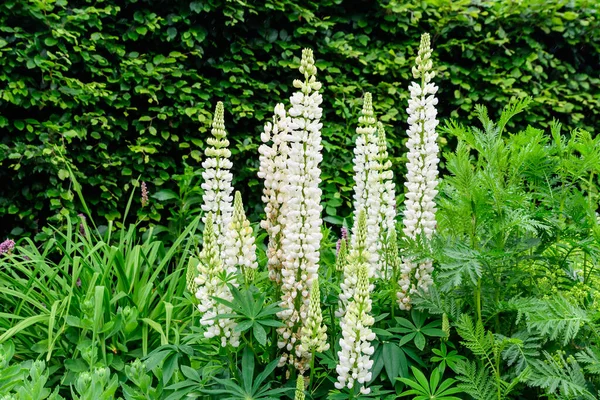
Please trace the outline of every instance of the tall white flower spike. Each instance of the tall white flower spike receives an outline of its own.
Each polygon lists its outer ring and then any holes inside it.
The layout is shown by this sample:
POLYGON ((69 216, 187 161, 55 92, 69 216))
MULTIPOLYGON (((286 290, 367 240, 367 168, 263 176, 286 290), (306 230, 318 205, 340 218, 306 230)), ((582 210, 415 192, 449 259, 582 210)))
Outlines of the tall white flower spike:
POLYGON ((273 121, 265 124, 264 131, 261 136, 263 143, 259 148, 260 158, 260 164, 258 176, 264 180, 263 194, 262 199, 265 204, 266 219, 261 222, 261 227, 266 230, 269 236, 267 253, 269 278, 279 284, 281 283, 281 271, 284 258, 282 249, 283 231, 283 217, 281 209, 285 196, 283 189, 287 182, 287 161, 289 149, 288 142, 290 118, 287 114, 284 105, 280 103, 275 106, 273 121))
POLYGON ((232 302, 233 297, 227 283, 226 272, 218 252, 217 239, 215 232, 212 212, 207 214, 203 237, 203 248, 200 254, 200 258, 197 268, 198 275, 194 280, 198 302, 198 308, 201 314, 200 324, 208 328, 204 334, 205 338, 221 337, 221 346, 225 347, 228 343, 235 347, 240 346, 240 333, 235 330, 237 324, 229 318, 213 319, 217 316, 224 314, 229 314, 233 311, 228 307, 215 301, 214 296, 232 302))
POLYGON ((366 217, 366 249, 370 257, 367 263, 369 268, 369 277, 379 275, 378 266, 378 259, 379 253, 378 248, 381 229, 380 216, 380 202, 381 182, 379 177, 378 158, 377 122, 375 118, 372 103, 372 97, 371 93, 365 93, 363 107, 356 131, 358 135, 356 141, 354 152, 354 170, 355 174, 354 197, 354 213, 355 217, 351 240, 351 249, 357 246, 358 215, 364 210, 366 217))
MULTIPOLYGON (((420 83, 412 82, 409 88, 411 96, 407 108, 409 128, 407 132, 409 139, 407 143, 408 151, 407 175, 405 184, 408 190, 405 196, 404 233, 407 238, 414 239, 420 236, 431 239, 436 227, 436 205, 433 199, 437 196, 439 152, 436 129, 438 124, 436 107, 437 101, 435 95, 438 89, 435 84, 431 82, 435 74, 432 70, 430 39, 429 34, 422 34, 421 41, 416 63, 412 70, 415 79, 420 79, 420 83)), ((397 295, 400 308, 406 310, 411 309, 411 300, 410 295, 420 288, 426 291, 433 283, 431 276, 433 270, 432 261, 427 261, 417 264, 409 259, 403 259, 399 284, 400 289, 397 295)))
POLYGON ((223 245, 226 231, 229 226, 233 210, 232 183, 232 174, 230 171, 232 164, 230 160, 231 153, 228 148, 229 142, 226 137, 226 132, 224 122, 224 108, 222 102, 218 102, 216 107, 211 130, 212 137, 207 138, 207 146, 205 150, 205 154, 206 158, 202 164, 204 171, 202 172, 203 182, 201 186, 204 190, 202 210, 206 212, 202 222, 206 223, 208 213, 212 213, 215 232, 219 254, 223 258, 223 245))
POLYGON ((357 270, 357 284, 354 296, 348 305, 346 312, 340 323, 342 332, 342 336, 339 341, 341 349, 338 353, 339 363, 336 368, 338 376, 334 386, 338 389, 358 387, 361 394, 370 394, 370 389, 365 386, 371 379, 372 375, 371 371, 374 361, 370 358, 374 351, 374 347, 369 343, 375 339, 375 335, 370 328, 374 322, 374 318, 370 315, 371 307, 371 300, 369 294, 372 289, 369 281, 367 264, 363 263, 354 266, 357 270))
POLYGON ((256 258, 256 247, 252 229, 244 211, 240 192, 236 190, 234 202, 234 209, 232 219, 229 228, 226 233, 224 252, 226 270, 228 274, 236 274, 239 267, 247 282, 253 281, 255 271, 258 266, 256 258))
POLYGON ((311 283, 317 276, 319 264, 322 219, 321 192, 319 185, 321 180, 319 164, 322 160, 322 152, 321 135, 322 97, 320 93, 321 83, 316 80, 317 69, 315 65, 312 50, 306 48, 302 53, 300 71, 304 76, 304 81, 294 80, 293 85, 299 90, 290 97, 291 107, 288 113, 290 117, 286 139, 288 148, 285 183, 281 189, 282 240, 281 245, 283 259, 281 271, 281 288, 282 294, 280 306, 284 309, 277 314, 285 325, 278 329, 279 337, 278 346, 284 350, 279 364, 291 363, 303 374, 308 365, 308 360, 301 348, 301 327, 308 314, 311 283))
POLYGON ((379 265, 377 269, 384 278, 390 277, 392 266, 386 254, 387 249, 390 245, 391 236, 393 231, 395 234, 396 200, 394 178, 391 161, 389 159, 385 130, 382 123, 378 122, 378 147, 377 162, 380 184, 380 198, 379 221, 381 225, 380 235, 378 242, 378 261, 379 265))

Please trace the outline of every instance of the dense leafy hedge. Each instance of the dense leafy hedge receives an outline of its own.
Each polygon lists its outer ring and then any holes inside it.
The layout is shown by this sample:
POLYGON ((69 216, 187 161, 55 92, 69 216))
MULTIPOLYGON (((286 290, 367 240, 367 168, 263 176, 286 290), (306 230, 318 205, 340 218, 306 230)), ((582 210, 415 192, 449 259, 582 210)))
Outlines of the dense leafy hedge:
MULTIPOLYGON (((185 164, 198 167, 215 102, 222 99, 226 105, 226 124, 233 142, 236 188, 242 190, 253 212, 260 212, 256 149, 260 141, 259 134, 275 103, 286 99, 302 46, 315 49, 324 87, 324 192, 328 217, 345 213, 350 196, 350 146, 363 91, 373 91, 377 114, 387 126, 397 173, 401 173, 407 83, 421 32, 432 33, 442 118, 463 115, 481 101, 493 110, 507 103, 509 97, 531 95, 535 100, 523 122, 545 123, 556 117, 569 127, 594 127, 600 120, 600 81, 596 67, 600 64, 599 7, 596 1, 548 2, 544 0, 521 2, 483 2, 475 0, 386 1, 328 0, 297 2, 289 0, 232 1, 41 0, 3 0, 0 11, 0 235, 34 232, 52 215, 78 212, 68 171, 73 168, 95 215, 115 219, 125 207, 127 192, 137 177, 148 182, 151 192, 175 187, 174 175, 182 173, 185 164)), ((146 212, 156 220, 169 214, 164 202, 175 195, 163 191, 146 212)))

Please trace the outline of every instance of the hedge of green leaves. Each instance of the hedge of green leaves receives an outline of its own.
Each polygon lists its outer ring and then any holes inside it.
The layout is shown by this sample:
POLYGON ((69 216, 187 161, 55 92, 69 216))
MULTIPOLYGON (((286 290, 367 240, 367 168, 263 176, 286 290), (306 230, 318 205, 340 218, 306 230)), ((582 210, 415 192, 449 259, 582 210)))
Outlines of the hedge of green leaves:
POLYGON ((257 148, 263 124, 269 119, 275 104, 288 98, 302 46, 314 48, 324 90, 323 169, 325 208, 330 223, 347 213, 351 190, 351 148, 362 93, 372 91, 379 118, 387 125, 397 174, 402 174, 403 145, 410 70, 422 32, 432 33, 441 118, 470 116, 476 103, 484 103, 494 112, 511 98, 532 95, 534 102, 522 123, 542 124, 556 118, 569 127, 596 127, 600 119, 600 43, 597 0, 565 2, 529 1, 417 0, 320 0, 299 2, 291 0, 206 0, 202 1, 110 0, 4 0, 0 8, 0 235, 34 233, 49 217, 81 211, 73 194, 70 170, 77 176, 95 216, 112 219, 122 216, 128 192, 137 178, 146 181, 152 193, 162 192, 144 212, 151 218, 164 221, 170 210, 165 203, 185 165, 198 167, 215 103, 222 99, 226 106, 226 123, 232 143, 236 189, 242 190, 251 214, 260 212, 257 148))

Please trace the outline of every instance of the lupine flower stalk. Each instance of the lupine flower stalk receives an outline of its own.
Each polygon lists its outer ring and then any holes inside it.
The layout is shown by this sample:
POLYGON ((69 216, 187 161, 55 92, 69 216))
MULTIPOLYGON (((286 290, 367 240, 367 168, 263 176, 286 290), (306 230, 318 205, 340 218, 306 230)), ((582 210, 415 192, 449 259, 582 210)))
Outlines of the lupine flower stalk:
POLYGON ((384 125, 380 122, 378 124, 378 149, 377 158, 381 184, 382 188, 380 195, 380 217, 383 226, 382 230, 388 233, 395 229, 396 205, 394 179, 394 175, 391 169, 392 166, 387 149, 387 141, 384 125))
POLYGON ((378 246, 381 227, 380 220, 380 197, 381 183, 379 177, 378 164, 377 122, 375 118, 372 103, 372 97, 371 93, 365 93, 363 107, 356 131, 358 135, 356 141, 354 152, 354 170, 355 174, 354 197, 354 207, 355 219, 352 231, 351 248, 357 245, 358 216, 364 209, 366 216, 366 248, 369 254, 369 276, 378 275, 378 246))
POLYGON ((234 300, 227 284, 227 274, 218 252, 217 239, 211 211, 206 218, 203 240, 203 247, 197 269, 198 274, 194 281, 197 287, 196 296, 199 302, 198 308, 202 315, 200 323, 208 328, 204 334, 205 338, 221 337, 221 346, 225 347, 228 343, 235 347, 240 345, 240 333, 235 331, 236 323, 229 318, 213 319, 219 315, 232 313, 230 308, 214 300, 213 296, 230 301, 234 300))
POLYGON ((197 278, 199 260, 193 257, 192 256, 188 262, 188 266, 186 272, 186 286, 187 290, 195 296, 198 289, 198 285, 196 285, 195 281, 196 276, 197 278))
POLYGON ((264 180, 264 184, 262 200, 265 204, 266 219, 261 222, 261 227, 267 231, 269 237, 267 253, 269 276, 271 280, 281 284, 281 270, 284 258, 282 251, 283 227, 283 217, 281 213, 281 209, 285 196, 282 189, 287 183, 287 167, 286 163, 289 151, 288 140, 290 119, 287 115, 284 105, 280 103, 275 106, 273 121, 265 124, 261 139, 263 143, 259 148, 260 158, 260 164, 258 176, 264 180))
POLYGON ((365 263, 360 263, 356 266, 358 279, 355 293, 353 298, 348 305, 347 310, 340 323, 342 331, 342 336, 339 341, 341 349, 338 353, 339 363, 336 368, 338 376, 334 386, 339 389, 347 388, 353 390, 358 387, 361 394, 368 394, 371 390, 364 385, 371 380, 371 370, 373 362, 370 357, 374 352, 374 347, 369 343, 376 338, 370 327, 374 324, 374 318, 369 314, 371 310, 371 300, 369 294, 372 288, 369 283, 368 268, 365 263))
POLYGON ((329 344, 327 342, 326 326, 323 325, 318 277, 315 277, 312 282, 308 312, 302 328, 301 339, 301 351, 311 354, 324 352, 329 348, 329 344))
POLYGON ((368 261, 371 259, 367 249, 367 235, 366 214, 365 210, 361 210, 357 219, 358 223, 357 230, 354 235, 355 240, 355 244, 346 258, 345 267, 343 271, 343 282, 340 284, 341 290, 338 301, 338 309, 334 315, 338 317, 342 317, 346 311, 347 305, 353 297, 358 283, 357 266, 364 264, 368 266, 368 261))
POLYGON ((316 79, 316 71, 312 50, 306 49, 302 52, 300 71, 304 76, 304 81, 294 80, 293 85, 299 90, 291 96, 289 133, 286 138, 289 148, 288 157, 286 161, 286 183, 282 188, 283 201, 281 207, 283 238, 281 244, 284 257, 281 273, 282 281, 281 289, 282 293, 280 306, 284 309, 277 314, 285 325, 278 329, 279 335, 278 347, 285 349, 279 364, 283 365, 287 362, 295 366, 302 373, 306 370, 308 361, 301 349, 301 327, 308 314, 310 289, 313 279, 317 278, 322 223, 321 216, 320 163, 322 159, 321 131, 322 97, 319 92, 321 85, 316 79))
POLYGON ((315 277, 312 282, 308 312, 307 316, 303 323, 301 334, 301 341, 300 350, 304 353, 306 358, 310 358, 310 385, 313 386, 314 366, 314 362, 316 353, 321 353, 329 349, 329 344, 327 341, 326 326, 323 324, 318 277, 315 277))
POLYGON ((147 187, 146 182, 142 182, 141 185, 141 203, 142 207, 145 207, 149 202, 148 190, 147 187))
POLYGON ((379 243, 379 255, 378 259, 379 263, 378 271, 383 275, 387 277, 393 266, 388 262, 392 261, 385 255, 391 239, 390 234, 395 231, 396 203, 394 177, 392 169, 391 171, 392 164, 389 158, 385 130, 382 123, 378 122, 378 142, 377 165, 381 187, 380 188, 380 199, 379 220, 381 224, 379 243))
POLYGON ((302 375, 299 375, 297 379, 295 394, 294 400, 305 400, 305 388, 304 379, 302 375))
MULTIPOLYGON (((407 111, 409 128, 407 132, 409 138, 407 143, 408 151, 407 175, 405 184, 408 190, 405 196, 404 231, 406 237, 413 240, 419 237, 430 239, 435 231, 436 223, 435 217, 436 207, 434 200, 437 193, 439 152, 436 129, 438 124, 436 107, 437 101, 435 95, 438 86, 431 82, 435 74, 432 70, 430 39, 428 33, 421 36, 420 48, 412 72, 415 79, 420 79, 420 83, 412 82, 409 88, 410 94, 407 111)), ((399 281, 398 303, 401 309, 411 309, 410 295, 420 288, 426 291, 433 283, 431 276, 433 270, 432 261, 422 262, 418 264, 405 257, 401 269, 401 277, 399 281)))
POLYGON ((345 268, 348 263, 347 259, 348 255, 347 244, 347 239, 343 238, 338 240, 338 246, 335 265, 336 272, 344 272, 345 268))
POLYGON ((235 274, 239 266, 247 282, 253 281, 254 273, 258 266, 256 258, 256 247, 252 229, 244 211, 240 192, 236 190, 234 201, 234 209, 232 219, 229 228, 226 233, 224 251, 226 272, 229 274, 235 274))
POLYGON ((224 122, 224 108, 222 102, 218 102, 216 107, 211 130, 212 137, 207 138, 207 146, 205 150, 206 159, 201 163, 204 169, 202 176, 204 181, 201 186, 204 190, 203 203, 202 208, 206 214, 203 218, 203 222, 206 223, 207 214, 212 212, 215 232, 219 254, 223 259, 223 245, 226 231, 230 224, 233 208, 232 203, 233 199, 232 194, 233 190, 232 183, 232 175, 230 171, 232 164, 230 160, 231 153, 228 148, 229 142, 226 137, 226 132, 224 122))

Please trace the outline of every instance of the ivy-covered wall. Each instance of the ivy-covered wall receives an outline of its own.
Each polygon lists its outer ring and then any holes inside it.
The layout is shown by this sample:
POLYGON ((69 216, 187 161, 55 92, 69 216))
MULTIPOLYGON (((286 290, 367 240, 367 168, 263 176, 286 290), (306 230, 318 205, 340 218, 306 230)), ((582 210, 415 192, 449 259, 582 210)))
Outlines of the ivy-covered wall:
MULTIPOLYGON (((226 104, 226 124, 232 144, 236 189, 241 190, 251 214, 260 212, 260 182, 256 176, 260 133, 276 102, 285 101, 291 92, 302 46, 314 48, 324 88, 323 169, 325 212, 335 223, 337 214, 347 215, 351 191, 352 140, 363 92, 372 91, 378 116, 386 124, 396 173, 401 175, 408 83, 421 32, 431 32, 438 75, 440 118, 469 119, 476 103, 485 103, 494 113, 513 97, 532 95, 535 105, 516 122, 546 125, 555 117, 570 128, 598 126, 600 119, 600 30, 598 1, 572 0, 568 2, 529 1, 421 0, 247 0, 160 1, 154 0, 3 0, 0 5, 0 236, 35 233, 51 216, 80 212, 66 165, 72 165, 95 217, 117 218, 124 211, 132 181, 141 176, 152 192, 177 186, 172 175, 182 173, 185 163, 198 168, 215 103, 220 99, 226 104)), ((152 219, 164 221, 170 210, 156 199, 146 211, 152 219)))

